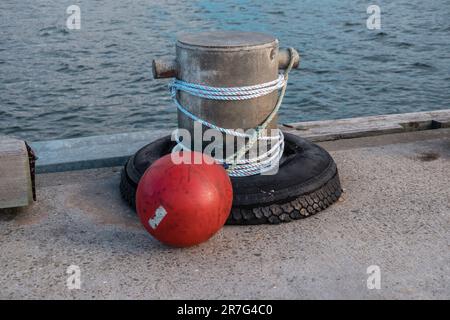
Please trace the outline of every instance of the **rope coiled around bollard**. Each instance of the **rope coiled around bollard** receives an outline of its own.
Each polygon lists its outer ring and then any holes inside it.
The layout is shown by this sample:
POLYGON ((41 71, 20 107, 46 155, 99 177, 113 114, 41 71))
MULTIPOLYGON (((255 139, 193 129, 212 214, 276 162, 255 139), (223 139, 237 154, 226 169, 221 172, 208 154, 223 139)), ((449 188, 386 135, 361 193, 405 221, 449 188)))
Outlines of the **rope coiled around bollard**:
MULTIPOLYGON (((188 117, 194 121, 196 121, 207 127, 228 135, 249 139, 248 143, 231 156, 224 159, 215 158, 215 160, 225 166, 227 171, 230 176, 235 177, 249 176, 263 173, 272 170, 278 163, 282 156, 284 148, 284 137, 281 130, 277 129, 279 133, 275 136, 265 136, 261 135, 262 132, 273 119, 280 107, 286 90, 289 72, 292 68, 298 54, 295 49, 289 47, 290 55, 290 62, 284 73, 279 75, 277 79, 266 83, 256 85, 240 87, 213 87, 186 82, 175 78, 169 85, 169 89, 173 100, 179 110, 188 117), (208 122, 200 118, 187 110, 180 104, 177 98, 177 91, 182 91, 195 96, 206 99, 231 101, 246 100, 263 96, 281 89, 277 102, 274 108, 265 120, 256 128, 252 134, 247 134, 231 129, 223 128, 208 122), (246 159, 245 155, 258 140, 270 140, 273 142, 269 150, 263 154, 253 158, 246 159)), ((185 150, 191 150, 180 141, 178 135, 176 135, 176 140, 179 146, 185 150)))

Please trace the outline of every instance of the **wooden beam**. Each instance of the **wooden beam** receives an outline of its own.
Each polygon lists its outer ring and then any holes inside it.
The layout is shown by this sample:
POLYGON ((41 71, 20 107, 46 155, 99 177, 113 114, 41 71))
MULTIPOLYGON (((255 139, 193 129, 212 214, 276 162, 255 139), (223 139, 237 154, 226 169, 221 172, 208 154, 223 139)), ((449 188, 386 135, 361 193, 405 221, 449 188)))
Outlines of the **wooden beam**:
POLYGON ((30 168, 29 157, 26 145, 24 141, 3 136, 0 136, 0 208, 6 208, 26 206, 32 202, 33 198, 32 184, 30 168))
POLYGON ((352 118, 333 120, 311 121, 288 124, 284 124, 280 126, 283 131, 295 134, 307 139, 315 142, 354 138, 395 133, 414 131, 426 130, 450 127, 450 109, 435 111, 373 116, 352 118))

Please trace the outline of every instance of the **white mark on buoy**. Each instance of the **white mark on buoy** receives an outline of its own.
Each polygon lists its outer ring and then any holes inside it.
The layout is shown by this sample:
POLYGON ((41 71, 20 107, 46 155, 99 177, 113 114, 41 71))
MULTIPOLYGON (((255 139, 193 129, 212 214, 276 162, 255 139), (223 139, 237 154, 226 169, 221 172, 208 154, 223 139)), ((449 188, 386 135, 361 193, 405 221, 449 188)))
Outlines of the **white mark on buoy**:
POLYGON ((149 219, 148 223, 152 229, 156 229, 157 227, 163 219, 167 214, 167 211, 161 206, 156 209, 156 211, 154 217, 149 219))

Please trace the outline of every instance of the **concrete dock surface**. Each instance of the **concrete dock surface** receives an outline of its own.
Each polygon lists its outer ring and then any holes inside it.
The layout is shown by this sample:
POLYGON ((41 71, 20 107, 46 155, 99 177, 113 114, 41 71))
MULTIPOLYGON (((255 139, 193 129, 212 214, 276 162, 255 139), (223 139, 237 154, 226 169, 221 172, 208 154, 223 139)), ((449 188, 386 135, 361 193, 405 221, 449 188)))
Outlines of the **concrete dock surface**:
POLYGON ((38 201, 28 208, 0 211, 0 299, 51 299, 263 299, 450 299, 450 129, 431 130, 322 142, 322 146, 329 150, 338 166, 344 193, 339 201, 326 210, 306 219, 278 225, 226 226, 208 242, 192 248, 177 249, 164 246, 150 236, 141 225, 136 215, 121 199, 118 188, 120 167, 42 174, 37 175, 38 201), (380 271, 381 289, 367 289, 367 268, 378 265, 380 271), (81 289, 69 289, 67 269, 71 264, 80 267, 81 289))

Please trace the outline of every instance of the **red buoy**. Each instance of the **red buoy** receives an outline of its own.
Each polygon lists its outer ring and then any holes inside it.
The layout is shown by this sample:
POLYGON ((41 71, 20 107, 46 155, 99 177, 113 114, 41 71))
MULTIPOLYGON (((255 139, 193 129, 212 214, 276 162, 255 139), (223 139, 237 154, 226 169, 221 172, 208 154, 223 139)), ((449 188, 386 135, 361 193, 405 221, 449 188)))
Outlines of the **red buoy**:
POLYGON ((177 153, 178 159, 182 158, 186 160, 181 163, 173 161, 171 154, 164 156, 152 164, 146 171, 139 182, 136 195, 136 205, 138 214, 142 223, 148 232, 160 241, 171 246, 184 247, 195 245, 207 240, 217 232, 224 224, 230 212, 232 204, 232 187, 230 179, 223 167, 215 163, 212 158, 200 153, 182 151, 177 153))

